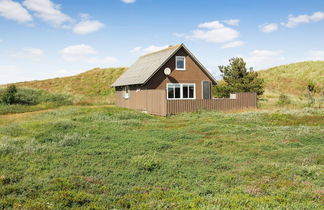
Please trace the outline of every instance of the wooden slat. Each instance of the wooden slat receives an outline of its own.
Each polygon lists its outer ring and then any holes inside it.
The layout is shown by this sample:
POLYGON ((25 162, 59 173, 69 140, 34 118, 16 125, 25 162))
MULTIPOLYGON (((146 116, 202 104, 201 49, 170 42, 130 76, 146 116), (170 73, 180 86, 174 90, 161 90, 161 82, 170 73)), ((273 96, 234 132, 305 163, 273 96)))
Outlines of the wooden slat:
POLYGON ((190 112, 195 111, 199 109, 212 110, 218 110, 222 111, 239 109, 250 108, 256 108, 257 106, 256 101, 256 94, 254 93, 236 93, 236 99, 223 98, 213 99, 208 99, 186 100, 167 100, 167 114, 175 114, 183 112, 190 112))

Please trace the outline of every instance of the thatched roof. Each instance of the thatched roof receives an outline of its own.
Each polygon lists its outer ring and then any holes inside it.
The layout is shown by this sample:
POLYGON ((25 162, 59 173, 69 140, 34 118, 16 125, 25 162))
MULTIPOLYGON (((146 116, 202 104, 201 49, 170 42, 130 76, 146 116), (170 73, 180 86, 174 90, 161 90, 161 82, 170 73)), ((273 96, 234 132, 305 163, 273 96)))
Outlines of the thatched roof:
POLYGON ((202 65, 183 44, 179 45, 175 45, 159 51, 147 54, 142 56, 122 74, 112 85, 113 87, 120 86, 133 85, 140 84, 144 84, 164 65, 177 51, 183 47, 188 53, 201 67, 216 85, 216 81, 206 68, 205 69, 202 65))

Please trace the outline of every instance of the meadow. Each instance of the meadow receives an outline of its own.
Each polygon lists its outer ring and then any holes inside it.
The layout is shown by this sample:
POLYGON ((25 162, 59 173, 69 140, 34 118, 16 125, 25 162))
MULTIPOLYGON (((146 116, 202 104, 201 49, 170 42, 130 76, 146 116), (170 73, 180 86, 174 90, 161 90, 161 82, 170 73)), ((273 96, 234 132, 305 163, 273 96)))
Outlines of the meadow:
POLYGON ((324 110, 307 108, 295 110, 275 110, 269 111, 261 110, 227 113, 201 111, 166 117, 151 116, 140 112, 109 106, 66 106, 54 110, 10 115, 0 115, 0 208, 45 209, 81 208, 90 209, 116 208, 149 209, 193 208, 206 209, 322 209, 324 200, 324 146, 324 110))

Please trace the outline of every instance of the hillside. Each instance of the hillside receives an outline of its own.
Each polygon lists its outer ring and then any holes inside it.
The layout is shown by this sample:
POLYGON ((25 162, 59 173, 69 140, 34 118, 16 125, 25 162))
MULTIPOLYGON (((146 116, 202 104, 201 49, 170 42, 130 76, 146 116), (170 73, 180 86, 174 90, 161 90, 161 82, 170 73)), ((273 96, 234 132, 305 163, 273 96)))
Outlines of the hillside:
POLYGON ((19 87, 26 87, 39 89, 43 89, 53 93, 65 93, 70 94, 74 96, 77 103, 81 103, 110 104, 114 102, 114 90, 110 86, 122 73, 126 68, 107 68, 103 69, 97 68, 74 76, 65 77, 43 80, 31 81, 15 83, 19 87))
POLYGON ((277 93, 281 93, 300 96, 305 92, 308 82, 312 81, 316 86, 324 88, 324 61, 306 61, 308 62, 303 62, 284 65, 260 71, 259 72, 260 77, 265 79, 265 85, 267 92, 277 93))
MULTIPOLYGON (((113 68, 101 69, 97 68, 74 76, 27 82, 16 83, 16 86, 43 89, 55 93, 65 93, 72 94, 75 98, 75 102, 80 104, 84 103, 99 104, 110 104, 114 103, 114 90, 109 86, 124 72, 125 68, 113 68)), ((314 82, 318 87, 324 88, 324 61, 309 61, 307 62, 303 62, 280 66, 260 71, 259 72, 260 77, 265 80, 265 86, 266 90, 264 98, 271 99, 275 103, 281 93, 297 98, 305 93, 307 84, 310 81, 314 82)))

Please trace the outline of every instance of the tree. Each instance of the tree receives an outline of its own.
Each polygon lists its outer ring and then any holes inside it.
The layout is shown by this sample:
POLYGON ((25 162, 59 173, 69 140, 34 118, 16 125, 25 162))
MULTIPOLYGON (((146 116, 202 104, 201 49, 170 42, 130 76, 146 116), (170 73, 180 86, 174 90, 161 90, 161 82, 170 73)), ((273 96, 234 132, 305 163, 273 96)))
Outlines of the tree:
POLYGON ((262 78, 258 78, 258 73, 253 71, 251 67, 248 72, 246 64, 242 58, 233 58, 229 60, 230 65, 226 66, 219 66, 219 69, 222 74, 222 77, 224 82, 219 84, 215 86, 216 95, 219 97, 228 97, 230 93, 241 92, 254 92, 261 96, 264 92, 264 82, 262 78))
POLYGON ((14 104, 16 101, 17 87, 14 85, 9 85, 4 93, 2 97, 2 102, 6 104, 14 104))

